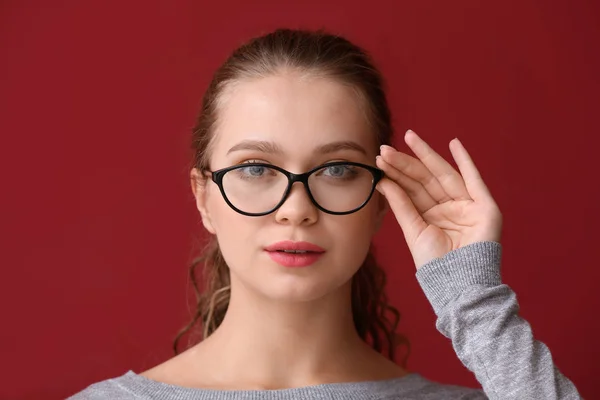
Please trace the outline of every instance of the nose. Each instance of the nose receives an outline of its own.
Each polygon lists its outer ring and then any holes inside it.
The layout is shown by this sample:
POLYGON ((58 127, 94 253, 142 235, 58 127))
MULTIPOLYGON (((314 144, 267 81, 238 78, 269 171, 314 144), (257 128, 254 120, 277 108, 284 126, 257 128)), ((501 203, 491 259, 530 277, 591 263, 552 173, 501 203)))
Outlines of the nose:
POLYGON ((312 202, 309 197, 305 187, 302 182, 295 182, 292 186, 290 192, 284 202, 276 211, 275 217, 277 222, 286 224, 303 225, 309 225, 317 223, 319 211, 312 202))

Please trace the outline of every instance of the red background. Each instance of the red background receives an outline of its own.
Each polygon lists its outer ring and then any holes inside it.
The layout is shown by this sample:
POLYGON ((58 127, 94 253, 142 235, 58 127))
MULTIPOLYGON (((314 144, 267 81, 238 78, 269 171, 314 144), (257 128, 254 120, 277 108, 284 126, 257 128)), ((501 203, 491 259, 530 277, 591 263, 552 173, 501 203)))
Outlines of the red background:
MULTIPOLYGON (((1 236, 2 276, 0 290, 1 399, 62 398, 94 382, 132 370, 140 371, 169 358, 172 338, 186 320, 186 273, 193 242, 202 232, 188 183, 190 129, 212 73, 234 47, 250 37, 278 27, 325 28, 344 35, 370 50, 387 79, 397 133, 412 128, 449 159, 448 142, 458 135, 473 156, 505 216, 503 278, 517 293, 523 317, 531 323, 536 337, 547 344, 559 369, 572 379, 586 398, 595 397, 598 365, 598 244, 600 190, 598 176, 599 14, 598 3, 578 1, 401 1, 258 2, 156 1, 3 1, 0 7, 0 28, 1 236)), ((449 341, 436 331, 434 315, 414 277, 414 265, 391 214, 377 240, 381 261, 389 272, 389 294, 404 316, 400 328, 412 338, 413 354, 408 367, 438 382, 477 387, 477 382, 456 357, 449 341)), ((408 151, 399 134, 395 144, 408 151)))

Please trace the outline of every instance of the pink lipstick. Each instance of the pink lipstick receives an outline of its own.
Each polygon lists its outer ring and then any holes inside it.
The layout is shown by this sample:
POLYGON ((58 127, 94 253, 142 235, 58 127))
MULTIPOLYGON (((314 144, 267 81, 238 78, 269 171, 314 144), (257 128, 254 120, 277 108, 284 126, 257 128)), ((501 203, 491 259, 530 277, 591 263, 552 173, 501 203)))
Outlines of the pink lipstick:
POLYGON ((282 241, 273 244, 265 248, 265 250, 272 260, 285 267, 305 267, 314 264, 325 253, 325 249, 308 242, 302 242, 282 241))

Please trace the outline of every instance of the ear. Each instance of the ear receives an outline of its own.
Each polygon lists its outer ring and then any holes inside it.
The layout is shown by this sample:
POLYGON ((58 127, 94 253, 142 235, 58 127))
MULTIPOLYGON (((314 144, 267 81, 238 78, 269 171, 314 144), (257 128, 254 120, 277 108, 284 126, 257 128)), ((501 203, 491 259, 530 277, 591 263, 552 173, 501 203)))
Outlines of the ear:
POLYGON ((386 198, 382 194, 377 192, 378 197, 377 201, 378 201, 376 218, 375 223, 375 232, 377 232, 380 228, 383 222, 384 218, 387 213, 389 209, 389 205, 386 198))
POLYGON ((207 190, 207 178, 200 173, 196 168, 193 168, 190 173, 190 181, 196 204, 197 208, 200 213, 203 225, 207 231, 214 235, 216 231, 215 230, 211 221, 210 214, 206 206, 207 190))

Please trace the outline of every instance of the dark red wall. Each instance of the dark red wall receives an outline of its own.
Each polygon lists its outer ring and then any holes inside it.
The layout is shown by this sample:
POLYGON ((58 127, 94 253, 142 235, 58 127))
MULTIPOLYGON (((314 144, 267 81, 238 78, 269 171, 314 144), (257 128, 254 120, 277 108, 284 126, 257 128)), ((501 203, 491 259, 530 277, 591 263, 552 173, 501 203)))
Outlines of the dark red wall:
MULTIPOLYGON (((598 372, 598 310, 600 194, 598 159, 599 27, 599 3, 578 1, 327 1, 266 2, 148 1, 3 1, 0 5, 0 21, 1 245, 0 313, 1 399, 62 398, 93 382, 123 373, 126 369, 143 370, 169 357, 172 337, 186 319, 186 266, 191 255, 193 238, 202 232, 187 181, 188 139, 201 96, 213 71, 234 47, 250 37, 278 27, 324 27, 343 34, 370 50, 386 76, 397 131, 413 128, 448 158, 448 142, 457 135, 471 152, 505 216, 503 277, 516 290, 524 316, 532 325, 536 337, 548 345, 559 368, 574 381, 586 398, 595 397, 598 372)), ((377 239, 381 260, 389 272, 390 296, 403 313, 402 330, 412 337, 413 355, 408 366, 435 381, 478 387, 472 374, 461 365, 448 340, 436 332, 434 315, 414 278, 414 267, 392 215, 377 239)), ((408 150, 401 140, 395 141, 401 149, 408 150)))

